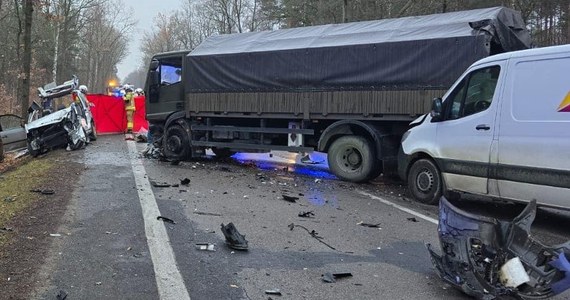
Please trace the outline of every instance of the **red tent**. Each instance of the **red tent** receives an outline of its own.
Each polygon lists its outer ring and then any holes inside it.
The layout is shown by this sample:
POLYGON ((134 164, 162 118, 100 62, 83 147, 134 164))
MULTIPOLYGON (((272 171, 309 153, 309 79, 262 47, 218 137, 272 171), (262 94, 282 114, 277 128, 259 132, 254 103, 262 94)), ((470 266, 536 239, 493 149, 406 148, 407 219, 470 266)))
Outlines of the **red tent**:
MULTIPOLYGON (((124 101, 121 97, 98 94, 88 94, 87 99, 95 105, 91 109, 95 122, 98 134, 103 134, 124 133, 126 129, 126 117, 124 101)), ((148 123, 145 118, 145 96, 138 96, 134 98, 136 111, 134 117, 133 131, 138 132, 143 128, 148 130, 148 123)))

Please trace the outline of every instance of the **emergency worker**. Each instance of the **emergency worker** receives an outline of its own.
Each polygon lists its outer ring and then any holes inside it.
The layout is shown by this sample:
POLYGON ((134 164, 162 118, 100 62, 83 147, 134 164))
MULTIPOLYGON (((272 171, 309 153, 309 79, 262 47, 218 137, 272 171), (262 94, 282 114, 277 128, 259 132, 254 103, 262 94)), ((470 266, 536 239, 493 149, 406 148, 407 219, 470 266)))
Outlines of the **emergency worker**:
POLYGON ((128 85, 126 85, 124 89, 125 91, 123 98, 125 105, 126 114, 127 120, 127 133, 132 133, 133 125, 133 118, 135 110, 134 96, 134 92, 132 86, 128 85))

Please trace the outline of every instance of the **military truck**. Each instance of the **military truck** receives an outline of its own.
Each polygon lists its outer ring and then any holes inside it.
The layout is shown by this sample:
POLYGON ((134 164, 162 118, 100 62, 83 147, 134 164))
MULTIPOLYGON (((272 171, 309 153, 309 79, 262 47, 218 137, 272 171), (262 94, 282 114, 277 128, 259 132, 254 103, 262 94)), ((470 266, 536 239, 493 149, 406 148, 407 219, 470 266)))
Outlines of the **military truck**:
POLYGON ((396 173, 397 154, 401 138, 411 121, 429 111, 434 97, 440 97, 469 65, 481 58, 503 52, 529 48, 530 37, 519 12, 501 7, 490 8, 423 16, 256 32, 211 36, 193 50, 155 54, 150 63, 145 86, 147 118, 152 125, 163 130, 162 147, 167 157, 178 160, 204 155, 206 149, 211 148, 217 156, 226 157, 238 152, 255 152, 275 150, 302 152, 319 151, 327 153, 329 168, 340 179, 360 183, 384 173, 396 173))

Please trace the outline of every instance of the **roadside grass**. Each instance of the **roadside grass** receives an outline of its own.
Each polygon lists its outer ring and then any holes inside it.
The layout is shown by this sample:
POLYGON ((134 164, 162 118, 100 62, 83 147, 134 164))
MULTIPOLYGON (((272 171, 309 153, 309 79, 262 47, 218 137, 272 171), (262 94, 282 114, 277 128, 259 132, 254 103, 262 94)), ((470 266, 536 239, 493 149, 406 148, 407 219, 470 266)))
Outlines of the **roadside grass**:
MULTIPOLYGON (((40 158, 27 161, 7 172, 0 174, 0 228, 4 228, 9 221, 41 198, 36 193, 30 192, 31 189, 36 188, 41 185, 45 178, 49 178, 49 173, 54 163, 47 159, 40 158)), ((12 231, 0 230, 0 247, 10 238, 12 231)))

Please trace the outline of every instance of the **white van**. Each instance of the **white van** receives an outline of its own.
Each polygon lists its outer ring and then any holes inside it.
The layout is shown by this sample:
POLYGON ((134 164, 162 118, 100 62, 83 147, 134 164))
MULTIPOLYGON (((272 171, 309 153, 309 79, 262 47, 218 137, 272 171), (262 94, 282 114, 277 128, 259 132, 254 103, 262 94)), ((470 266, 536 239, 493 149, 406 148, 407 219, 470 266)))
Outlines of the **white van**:
POLYGON ((436 204, 442 194, 450 197, 465 193, 482 195, 516 201, 525 202, 536 199, 539 205, 570 209, 570 44, 501 54, 485 58, 473 64, 441 99, 434 99, 432 112, 411 123, 413 127, 403 135, 399 159, 399 175, 407 181, 411 193, 419 202, 436 204))

